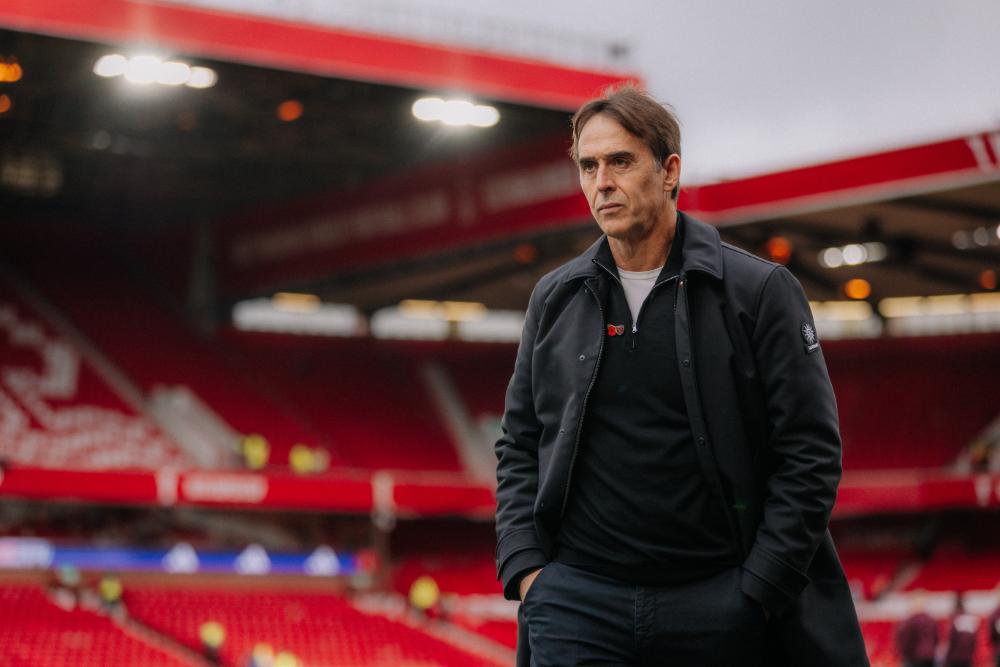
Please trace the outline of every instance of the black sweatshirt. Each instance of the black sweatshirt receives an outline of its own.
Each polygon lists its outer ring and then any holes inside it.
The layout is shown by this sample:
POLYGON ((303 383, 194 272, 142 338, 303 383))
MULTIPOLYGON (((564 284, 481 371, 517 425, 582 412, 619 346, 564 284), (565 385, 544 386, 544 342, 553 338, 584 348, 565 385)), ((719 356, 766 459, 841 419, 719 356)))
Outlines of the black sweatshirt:
POLYGON ((567 505, 557 540, 555 560, 623 581, 654 586, 692 581, 740 564, 720 498, 712 492, 699 465, 681 389, 674 333, 674 304, 680 266, 681 228, 667 262, 642 306, 635 326, 608 246, 598 260, 614 276, 605 307, 605 345, 595 385, 590 396, 567 505), (613 336, 611 325, 619 325, 613 336))

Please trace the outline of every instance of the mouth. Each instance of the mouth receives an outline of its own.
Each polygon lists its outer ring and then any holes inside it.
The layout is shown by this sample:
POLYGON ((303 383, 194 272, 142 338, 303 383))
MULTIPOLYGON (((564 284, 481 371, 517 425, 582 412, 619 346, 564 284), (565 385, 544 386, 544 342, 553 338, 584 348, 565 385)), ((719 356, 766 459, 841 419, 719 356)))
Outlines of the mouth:
POLYGON ((620 204, 616 203, 607 203, 598 207, 598 212, 610 212, 624 207, 620 204))

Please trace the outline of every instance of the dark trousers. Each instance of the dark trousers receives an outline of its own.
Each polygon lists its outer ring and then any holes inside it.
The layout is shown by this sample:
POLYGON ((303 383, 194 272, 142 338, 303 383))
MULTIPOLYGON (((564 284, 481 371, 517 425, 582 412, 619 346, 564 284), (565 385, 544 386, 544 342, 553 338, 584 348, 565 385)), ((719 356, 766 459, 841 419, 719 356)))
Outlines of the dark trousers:
POLYGON ((741 571, 737 566, 711 578, 692 583, 667 587, 647 587, 628 584, 554 561, 546 566, 530 587, 521 609, 527 624, 532 667, 599 665, 686 667, 762 667, 765 621, 761 606, 740 589, 741 571))

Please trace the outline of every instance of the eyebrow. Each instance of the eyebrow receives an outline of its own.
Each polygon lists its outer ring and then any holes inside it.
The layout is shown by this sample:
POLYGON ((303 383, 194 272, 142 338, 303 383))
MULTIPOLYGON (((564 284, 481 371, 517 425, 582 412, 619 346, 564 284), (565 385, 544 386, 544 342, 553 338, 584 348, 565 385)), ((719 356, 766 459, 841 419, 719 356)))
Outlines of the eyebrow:
MULTIPOLYGON (((635 161, 635 155, 629 151, 617 151, 602 157, 609 161, 622 158, 635 161)), ((601 156, 581 156, 578 160, 578 164, 591 163, 597 161, 601 156)))

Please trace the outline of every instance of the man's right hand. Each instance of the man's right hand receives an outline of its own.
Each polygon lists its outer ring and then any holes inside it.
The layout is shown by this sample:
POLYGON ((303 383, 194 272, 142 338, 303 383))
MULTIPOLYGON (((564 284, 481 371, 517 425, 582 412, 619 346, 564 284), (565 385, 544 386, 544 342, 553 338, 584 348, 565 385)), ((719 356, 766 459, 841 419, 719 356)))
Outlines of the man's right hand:
POLYGON ((541 571, 542 567, 529 573, 522 578, 519 585, 519 589, 521 601, 523 602, 531 586, 535 579, 541 571))

